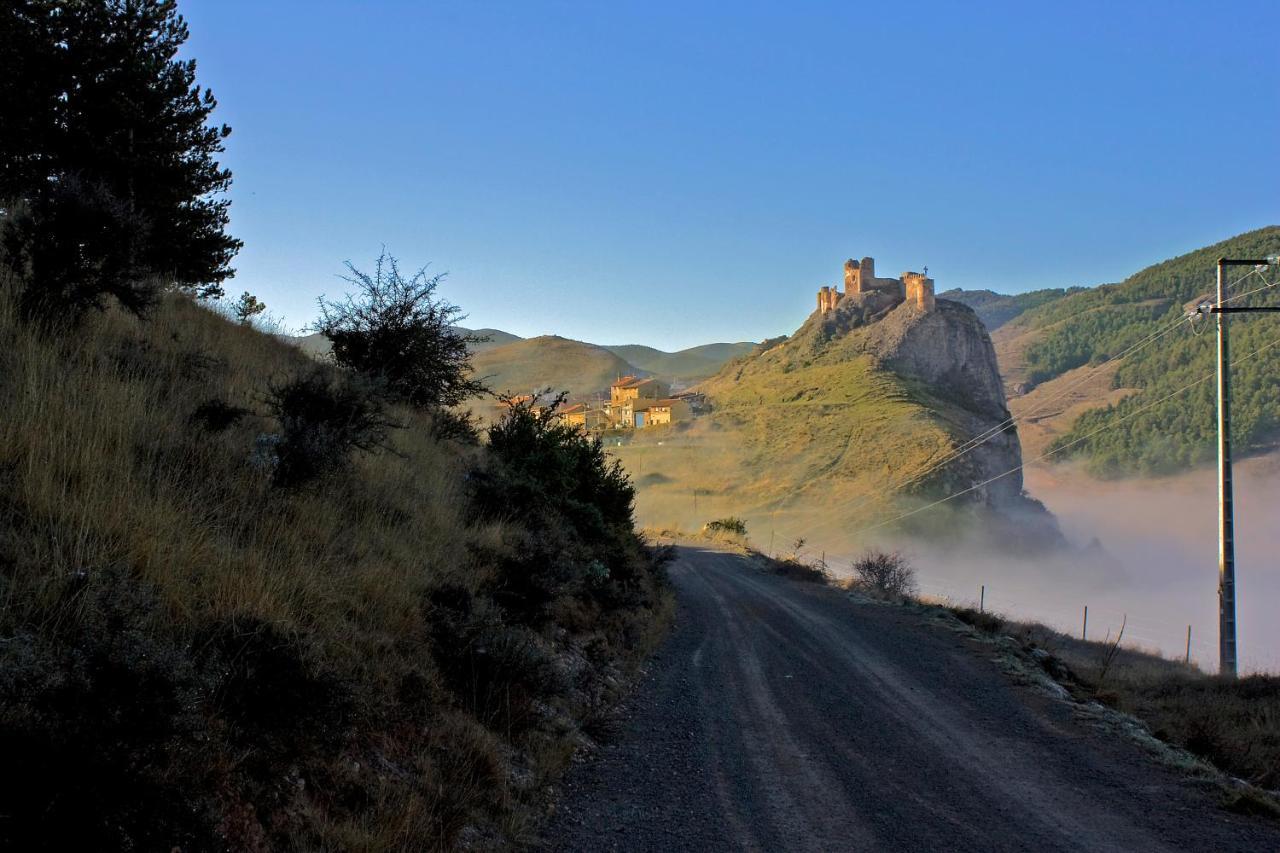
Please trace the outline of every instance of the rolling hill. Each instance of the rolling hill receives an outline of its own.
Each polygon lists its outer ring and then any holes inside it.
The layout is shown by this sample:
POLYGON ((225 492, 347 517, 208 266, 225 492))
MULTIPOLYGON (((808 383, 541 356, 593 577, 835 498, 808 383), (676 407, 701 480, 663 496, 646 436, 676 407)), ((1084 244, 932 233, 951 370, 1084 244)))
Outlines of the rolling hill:
MULTIPOLYGON (((464 327, 454 327, 459 333, 472 335, 487 339, 470 345, 471 352, 478 352, 522 340, 519 336, 501 330, 489 328, 477 329, 468 329, 464 327)), ((287 339, 308 354, 317 357, 327 354, 331 348, 328 341, 320 332, 287 339)))
POLYGON ((528 339, 523 339, 477 351, 472 359, 476 376, 497 393, 527 394, 545 388, 566 392, 575 397, 606 391, 611 383, 620 377, 638 372, 635 367, 617 355, 602 347, 557 336, 542 336, 528 339))
MULTIPOLYGON (((488 339, 471 345, 477 375, 493 377, 487 382, 494 391, 525 393, 532 389, 549 387, 581 396, 604 390, 618 377, 628 375, 653 375, 679 386, 712 376, 727 362, 750 351, 756 345, 750 342, 706 344, 674 352, 667 352, 643 345, 602 346, 552 335, 526 339, 505 331, 490 328, 474 329, 456 327, 458 331, 488 339)), ((313 357, 328 354, 329 344, 323 335, 317 333, 288 339, 313 357)))
POLYGON ((622 345, 604 346, 609 350, 641 370, 670 380, 685 381, 694 381, 712 376, 729 360, 749 353, 756 344, 752 342, 706 344, 674 352, 666 352, 644 345, 622 345))

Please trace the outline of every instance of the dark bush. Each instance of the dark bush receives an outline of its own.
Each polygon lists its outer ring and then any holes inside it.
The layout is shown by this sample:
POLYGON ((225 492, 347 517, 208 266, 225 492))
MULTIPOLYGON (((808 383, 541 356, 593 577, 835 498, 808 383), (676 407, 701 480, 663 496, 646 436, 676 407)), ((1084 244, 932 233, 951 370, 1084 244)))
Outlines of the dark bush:
POLYGON ((995 634, 1004 632, 1007 626, 1005 620, 997 614, 966 607, 955 607, 951 610, 960 620, 986 633, 995 634))
POLYGON ((621 464, 607 457, 600 441, 560 422, 555 413, 559 400, 536 412, 533 400, 511 404, 503 419, 489 428, 488 464, 471 472, 472 506, 482 518, 519 520, 519 541, 503 555, 493 555, 498 565, 492 594, 516 620, 531 625, 547 619, 549 605, 559 596, 580 596, 594 601, 605 609, 640 603, 653 595, 659 572, 653 557, 635 533, 632 521, 634 490, 621 464))
POLYGON ((479 442, 479 427, 475 417, 469 410, 459 409, 437 408, 430 415, 430 434, 440 441, 454 441, 474 445, 479 442))
POLYGON ((786 559, 775 561, 774 566, 775 573, 796 580, 815 583, 827 583, 831 579, 824 565, 819 564, 813 565, 805 563, 797 558, 793 557, 786 559))
POLYGON ((476 598, 462 588, 448 587, 434 591, 429 597, 425 616, 431 631, 433 655, 448 687, 474 716, 495 731, 508 735, 517 734, 537 722, 536 704, 565 694, 569 686, 537 635, 525 628, 505 624, 502 611, 483 598, 476 598))
POLYGON ((274 481, 282 487, 297 487, 348 467, 355 449, 373 453, 386 448, 390 430, 398 426, 385 412, 380 400, 359 382, 334 377, 329 369, 317 368, 308 373, 270 388, 267 403, 281 428, 280 439, 275 448, 276 458, 274 481))
POLYGON ((406 278, 399 269, 396 259, 384 251, 377 261, 372 276, 347 263, 351 275, 343 278, 357 288, 357 293, 338 303, 320 298, 321 317, 314 327, 332 343, 332 357, 338 365, 378 381, 392 399, 428 411, 451 408, 486 391, 482 383, 470 378, 470 345, 482 339, 456 330, 455 324, 466 317, 459 308, 434 296, 442 276, 427 276, 425 268, 406 278))
POLYGON ((0 849, 13 850, 199 849, 215 836, 214 768, 202 760, 210 733, 200 709, 213 681, 193 666, 185 645, 157 630, 153 619, 160 609, 153 592, 121 571, 91 570, 71 579, 59 604, 47 615, 77 625, 56 637, 33 633, 19 635, 0 645, 0 753, 5 759, 0 779, 0 849))
POLYGON ((154 303, 159 291, 158 281, 144 265, 138 247, 146 240, 147 223, 103 184, 86 182, 70 175, 52 186, 45 196, 16 210, 3 223, 4 260, 21 284, 20 307, 27 320, 45 325, 75 321, 91 309, 105 307, 112 298, 136 314, 143 315, 154 303))
POLYGON ((192 414, 191 421, 196 424, 211 432, 223 432, 238 423, 242 418, 251 412, 247 409, 232 405, 219 398, 213 398, 199 405, 192 414))
POLYGON ((852 567, 857 584, 875 592, 896 597, 907 596, 914 592, 916 586, 914 570, 902 554, 870 551, 854 563, 852 567))

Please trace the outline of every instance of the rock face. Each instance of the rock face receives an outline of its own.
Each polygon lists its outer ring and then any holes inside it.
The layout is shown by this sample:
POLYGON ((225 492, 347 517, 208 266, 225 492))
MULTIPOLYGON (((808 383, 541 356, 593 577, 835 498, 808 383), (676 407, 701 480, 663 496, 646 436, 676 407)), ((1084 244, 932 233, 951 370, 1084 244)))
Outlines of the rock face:
POLYGON ((972 309, 954 302, 938 299, 935 310, 924 312, 904 302, 862 333, 866 348, 888 369, 903 377, 925 383, 934 395, 954 403, 966 416, 961 431, 970 437, 960 445, 975 444, 953 465, 975 484, 998 478, 974 491, 992 505, 1008 506, 1022 502, 1023 484, 1021 450, 1016 428, 1012 422, 999 373, 995 351, 986 329, 972 309))
POLYGON ((1054 522, 1043 506, 1023 493, 1021 447, 1006 401, 995 351, 986 328, 971 307, 939 298, 928 310, 888 292, 848 293, 827 311, 816 311, 786 344, 790 368, 869 356, 879 368, 903 381, 935 420, 946 426, 950 447, 932 455, 928 463, 910 462, 925 473, 912 486, 918 495, 941 498, 962 491, 956 502, 985 505, 1015 523, 1019 536, 1030 540, 1061 539, 1054 522))

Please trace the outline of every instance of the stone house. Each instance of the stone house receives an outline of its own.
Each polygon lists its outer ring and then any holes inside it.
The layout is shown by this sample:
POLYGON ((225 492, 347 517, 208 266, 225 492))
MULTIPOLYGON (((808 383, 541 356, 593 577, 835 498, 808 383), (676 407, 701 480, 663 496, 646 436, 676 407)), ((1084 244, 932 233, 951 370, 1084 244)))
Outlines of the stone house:
POLYGON ((648 403, 668 397, 671 393, 669 384, 656 379, 626 376, 613 383, 610 388, 610 399, 605 408, 610 425, 616 429, 635 428, 637 406, 642 407, 648 403))
POLYGON ((666 425, 688 420, 692 417, 690 406, 684 400, 676 399, 660 399, 658 400, 636 400, 631 406, 634 428, 644 428, 653 426, 666 425))
POLYGON ((606 428, 609 424, 609 416, 603 409, 593 408, 584 403, 579 403, 560 410, 559 417, 567 425, 577 427, 587 431, 606 428))

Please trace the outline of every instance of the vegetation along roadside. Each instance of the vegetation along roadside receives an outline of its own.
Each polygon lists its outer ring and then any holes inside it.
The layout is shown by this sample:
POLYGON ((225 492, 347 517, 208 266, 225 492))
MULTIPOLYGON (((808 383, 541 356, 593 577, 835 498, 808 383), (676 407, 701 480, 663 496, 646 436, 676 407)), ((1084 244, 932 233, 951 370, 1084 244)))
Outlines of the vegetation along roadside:
POLYGON ((455 404, 476 391, 465 336, 451 329, 460 312, 435 294, 436 278, 403 273, 388 254, 367 274, 351 268, 352 297, 323 303, 319 330, 332 342, 333 358, 320 363, 260 329, 262 304, 248 293, 229 308, 220 300, 239 241, 226 233, 228 172, 216 163, 229 129, 208 124, 215 100, 195 85, 195 63, 175 58, 188 34, 172 3, 11 4, 0 15, 5 56, 25 71, 6 76, 0 138, 0 626, 0 849, 364 850, 490 847, 519 842, 586 725, 615 701, 635 666, 660 639, 670 608, 662 554, 633 530, 631 484, 595 443, 524 403, 482 434, 455 404))

